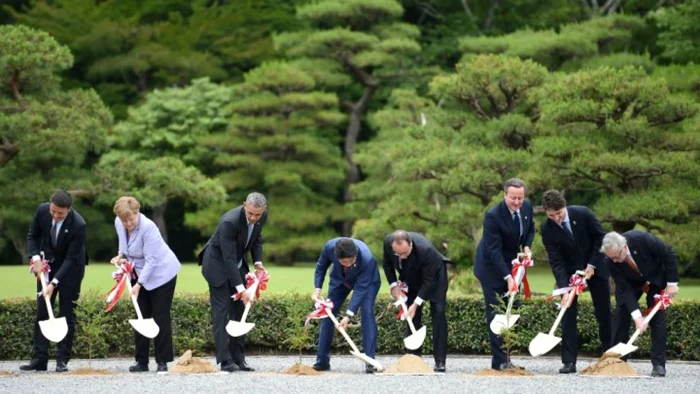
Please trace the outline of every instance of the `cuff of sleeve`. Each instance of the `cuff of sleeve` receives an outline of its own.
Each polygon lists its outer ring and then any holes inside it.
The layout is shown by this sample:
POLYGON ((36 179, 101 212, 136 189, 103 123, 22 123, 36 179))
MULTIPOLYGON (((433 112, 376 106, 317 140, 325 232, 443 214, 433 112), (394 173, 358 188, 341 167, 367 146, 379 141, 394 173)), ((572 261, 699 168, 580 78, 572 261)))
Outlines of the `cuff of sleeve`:
POLYGON ((237 292, 237 293, 241 293, 246 290, 245 289, 244 285, 239 285, 235 288, 237 292))
POLYGON ((512 278, 512 275, 508 274, 510 275, 508 275, 504 277, 503 278, 504 281, 506 281, 509 279, 507 278, 512 278))
POLYGON ((39 255, 35 255, 33 256, 32 257, 32 261, 36 262, 40 261, 40 257, 39 255))
POLYGON ((355 313, 349 310, 347 310, 346 313, 347 316, 352 317, 353 317, 355 313))
POLYGON ((392 289, 399 284, 396 282, 392 282, 390 285, 390 289, 392 289))
POLYGON ((667 282, 667 286, 674 286, 678 287, 678 283, 680 282, 667 282))
POLYGON ((597 267, 591 264, 587 264, 587 268, 591 268, 595 270, 596 268, 597 270, 597 267))
POLYGON ((415 304, 419 306, 423 304, 422 303, 425 301, 420 297, 416 297, 414 301, 415 304))
POLYGON ((321 288, 315 288, 315 292, 316 291, 320 293, 322 290, 321 288))
POLYGON ((638 319, 636 318, 642 317, 642 314, 640 310, 638 309, 637 309, 631 313, 633 319, 638 319))
POLYGON ((53 286, 57 286, 59 282, 59 279, 58 281, 55 277, 51 282, 53 284, 55 285, 53 286))
POLYGON ((254 266, 262 265, 262 262, 260 261, 256 261, 254 264, 254 266))

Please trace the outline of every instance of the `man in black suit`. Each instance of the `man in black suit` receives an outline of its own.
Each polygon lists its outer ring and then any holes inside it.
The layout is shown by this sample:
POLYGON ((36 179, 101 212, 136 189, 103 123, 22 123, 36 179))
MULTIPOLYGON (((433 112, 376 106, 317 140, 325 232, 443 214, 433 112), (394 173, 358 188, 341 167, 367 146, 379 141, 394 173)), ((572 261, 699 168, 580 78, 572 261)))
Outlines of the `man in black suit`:
MULTIPOLYGON (((639 305, 638 300, 642 294, 646 293, 647 306, 651 308, 655 303, 654 296, 665 290, 669 297, 674 298, 678 293, 679 276, 675 254, 670 246, 649 233, 637 230, 632 230, 622 234, 611 232, 605 235, 602 242, 601 250, 613 264, 610 265, 611 274, 615 282, 616 306, 614 315, 612 337, 615 343, 626 343, 629 338, 630 319, 634 319, 636 328, 643 332, 647 329, 639 305)), ((653 367, 651 377, 664 377, 666 373, 665 369, 666 353, 666 321, 665 310, 659 310, 649 323, 651 330, 651 359, 653 367)))
POLYGON ((262 263, 262 228, 267 218, 267 201, 261 193, 249 193, 244 203, 223 215, 213 235, 198 256, 199 262, 202 267, 202 273, 209 285, 212 319, 217 361, 222 371, 234 372, 236 366, 242 371, 255 371, 246 363, 244 349, 245 341, 244 336, 229 338, 225 328, 229 320, 240 321, 247 302, 254 300, 254 295, 245 291, 244 278, 250 270, 245 254, 250 251, 256 270, 264 270, 262 263), (241 298, 235 302, 230 296, 241 293, 241 298))
POLYGON ((505 352, 502 348, 503 342, 501 337, 493 333, 489 327, 496 314, 492 305, 499 305, 499 298, 505 300, 510 293, 518 291, 515 280, 511 274, 512 261, 516 259, 518 254, 521 250, 529 256, 531 253, 530 248, 534 238, 534 225, 532 205, 525 197, 526 187, 525 182, 515 177, 506 181, 504 185, 504 199, 486 213, 483 224, 483 235, 477 249, 474 267, 475 275, 481 284, 485 303, 486 324, 492 355, 491 369, 502 370, 513 367, 505 352))
POLYGON ((46 271, 39 254, 44 251, 49 268, 46 290, 42 289, 41 283, 37 280, 37 291, 42 294, 37 298, 37 312, 34 328, 32 358, 29 364, 19 367, 24 371, 47 371, 49 342, 40 331, 39 322, 49 318, 44 296, 50 297, 52 306, 59 292, 59 316, 67 319, 68 331, 65 338, 57 344, 56 361, 56 372, 66 372, 68 363, 71 357, 75 326, 74 308, 78 299, 87 261, 85 248, 86 230, 86 223, 80 214, 72 208, 72 196, 64 191, 57 191, 51 197, 50 202, 39 205, 30 226, 27 237, 28 255, 31 259, 31 269, 37 276, 42 270, 46 271))
MULTIPOLYGON (((447 341, 446 301, 447 285, 447 269, 445 265, 451 261, 440 253, 430 241, 421 234, 398 230, 393 233, 385 236, 383 243, 383 268, 394 299, 399 299, 403 296, 395 272, 399 272, 399 280, 405 283, 408 287, 407 301, 408 311, 408 317, 412 318, 416 329, 422 328, 422 303, 426 300, 430 301, 433 330, 433 342, 435 366, 434 371, 444 373, 446 369, 447 341)), ((414 351, 406 351, 410 353, 421 354, 421 348, 414 351)), ((406 327, 407 336, 411 334, 410 329, 406 327)))
MULTIPOLYGON (((611 323, 609 269, 600 250, 605 233, 599 221, 586 206, 567 206, 564 196, 556 190, 549 190, 543 194, 542 205, 548 218, 541 225, 542 240, 548 254, 549 264, 556 281, 557 288, 567 287, 571 276, 578 270, 585 271, 588 285, 594 305, 595 316, 599 326, 599 334, 602 352, 611 347, 611 323)), ((562 368, 558 371, 563 374, 576 373, 577 347, 577 296, 565 312, 562 322, 562 368)), ((562 306, 569 302, 569 293, 562 295, 562 306)))

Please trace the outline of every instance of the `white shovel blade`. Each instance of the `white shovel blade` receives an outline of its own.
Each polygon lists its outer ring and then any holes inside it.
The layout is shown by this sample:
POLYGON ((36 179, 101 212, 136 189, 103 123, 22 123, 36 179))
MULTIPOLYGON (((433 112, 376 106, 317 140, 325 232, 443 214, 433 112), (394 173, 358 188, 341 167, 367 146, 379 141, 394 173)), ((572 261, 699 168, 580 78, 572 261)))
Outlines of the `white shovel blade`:
POLYGON ((561 338, 543 333, 538 333, 536 337, 531 341, 528 348, 530 353, 533 357, 544 355, 550 351, 561 342, 561 338))
POLYGON ((39 322, 40 329, 42 333, 49 341, 57 343, 64 339, 67 334, 68 330, 67 322, 64 316, 59 318, 49 319, 48 320, 40 321, 39 322))
POLYGON ((158 335, 159 331, 159 327, 152 318, 147 319, 130 319, 129 322, 135 330, 145 337, 150 338, 154 338, 158 335))
POLYGON ((366 355, 366 354, 353 351, 350 351, 351 355, 361 360, 367 364, 371 365, 378 371, 383 371, 383 366, 377 360, 373 359, 366 355))
POLYGON ((231 320, 227 325, 226 328, 227 333, 233 337, 239 337, 244 335, 255 327, 255 323, 243 322, 244 323, 231 320))
POLYGON ((425 339, 426 335, 426 326, 423 326, 413 334, 409 336, 404 339, 404 343, 406 348, 411 350, 415 350, 421 347, 425 339))
POLYGON ((499 314, 495 316, 490 325, 490 328, 493 333, 499 336, 502 330, 511 328, 516 322, 519 319, 520 315, 514 314, 507 318, 505 314, 499 314))
POLYGON ((622 357, 627 355, 637 350, 638 348, 637 346, 631 345, 624 343, 618 343, 618 344, 606 351, 605 354, 616 354, 614 353, 621 355, 618 357, 622 357))

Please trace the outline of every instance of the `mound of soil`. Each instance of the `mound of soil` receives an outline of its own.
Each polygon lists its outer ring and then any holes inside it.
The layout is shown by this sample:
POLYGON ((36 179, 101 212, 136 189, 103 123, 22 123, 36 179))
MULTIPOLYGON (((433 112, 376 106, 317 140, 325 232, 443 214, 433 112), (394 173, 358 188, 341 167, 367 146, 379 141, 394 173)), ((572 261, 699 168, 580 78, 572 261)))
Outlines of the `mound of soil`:
POLYGON ((407 354, 402 357, 395 363, 388 367, 383 373, 400 374, 435 374, 433 370, 422 358, 415 355, 407 354))
POLYGON ((282 373, 289 375, 308 376, 314 376, 321 375, 321 372, 315 370, 311 367, 300 363, 295 363, 295 364, 282 373))
POLYGON ((175 365, 170 369, 169 373, 182 373, 186 374, 209 373, 217 372, 217 368, 209 362, 197 357, 192 357, 192 350, 187 350, 184 354, 175 361, 175 365))
POLYGON ((590 365, 579 373, 585 375, 613 376, 632 377, 640 376, 639 374, 624 361, 620 359, 620 354, 614 353, 610 354, 606 353, 595 363, 590 365))
POLYGON ((94 375, 99 376, 106 375, 110 375, 113 373, 109 371, 102 369, 96 369, 88 367, 80 367, 76 369, 69 372, 67 373, 70 375, 76 375, 85 376, 94 375))

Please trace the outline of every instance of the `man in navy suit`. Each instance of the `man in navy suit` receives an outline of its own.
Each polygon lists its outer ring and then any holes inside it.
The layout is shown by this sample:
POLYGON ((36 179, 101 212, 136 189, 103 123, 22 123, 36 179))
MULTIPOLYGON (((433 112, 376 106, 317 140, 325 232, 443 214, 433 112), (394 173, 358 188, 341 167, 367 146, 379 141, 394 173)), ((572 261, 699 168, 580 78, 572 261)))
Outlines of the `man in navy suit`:
MULTIPOLYGON (((559 289, 568 286, 570 277, 578 270, 585 271, 589 290, 593 301, 595 316, 599 326, 599 336, 602 352, 611 347, 611 322, 609 272, 608 264, 599 250, 605 233, 597 217, 585 206, 567 206, 564 196, 556 190, 549 190, 543 194, 542 205, 548 218, 541 224, 541 234, 543 243, 547 251, 550 266, 559 289)), ((577 349, 577 296, 565 312, 562 322, 562 368, 558 371, 564 374, 576 372, 577 349)), ((569 303, 567 292, 562 297, 562 305, 569 303)))
POLYGON ((512 260, 516 259, 520 250, 529 255, 535 232, 532 205, 529 200, 525 199, 526 186, 523 180, 512 178, 505 182, 504 189, 504 199, 486 213, 483 223, 483 236, 477 248, 474 269, 475 275, 481 284, 485 302, 486 322, 492 356, 492 368, 498 370, 509 369, 513 366, 502 348, 503 340, 489 329, 490 324, 496 314, 492 306, 499 304, 499 297, 505 298, 512 292, 517 292, 517 287, 514 279, 511 274, 512 260))
MULTIPOLYGON (((631 230, 621 235, 615 231, 605 235, 602 242, 601 250, 611 262, 610 267, 611 274, 615 282, 616 308, 614 313, 612 338, 617 343, 626 343, 629 338, 629 328, 632 317, 637 328, 644 332, 647 328, 637 300, 646 292, 647 307, 652 308, 656 301, 654 296, 664 290, 671 299, 677 295, 679 278, 676 256, 671 247, 650 233, 637 230, 631 230)), ((651 347, 652 377, 664 377, 666 373, 665 367, 666 355, 666 325, 665 310, 659 310, 649 323, 651 330, 651 347)))
MULTIPOLYGON (((314 281, 315 289, 312 299, 319 298, 323 284, 328 268, 332 265, 329 284, 328 297, 334 304, 333 312, 336 316, 350 292, 354 291, 344 317, 339 323, 344 329, 360 309, 362 324, 363 352, 370 357, 374 359, 377 345, 377 326, 374 314, 375 308, 375 302, 381 283, 378 267, 375 259, 366 244, 359 240, 348 238, 334 238, 326 243, 317 262, 314 281)), ((319 343, 316 362, 312 367, 318 371, 325 371, 330 370, 330 351, 334 330, 333 322, 329 319, 324 319, 321 325, 319 343)), ((374 366, 366 365, 366 372, 371 373, 375 372, 374 366)))

